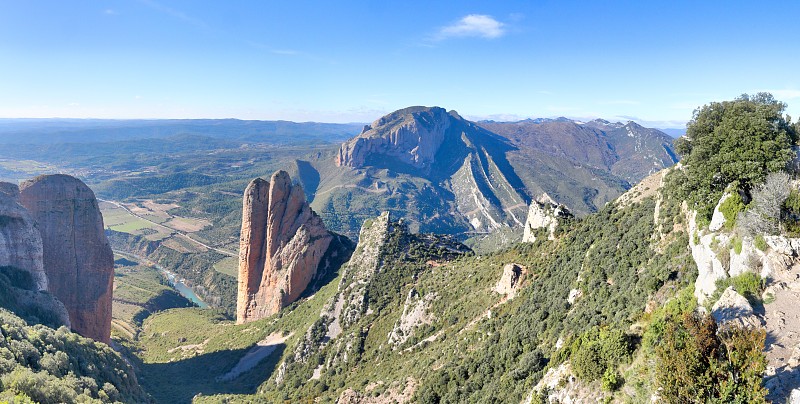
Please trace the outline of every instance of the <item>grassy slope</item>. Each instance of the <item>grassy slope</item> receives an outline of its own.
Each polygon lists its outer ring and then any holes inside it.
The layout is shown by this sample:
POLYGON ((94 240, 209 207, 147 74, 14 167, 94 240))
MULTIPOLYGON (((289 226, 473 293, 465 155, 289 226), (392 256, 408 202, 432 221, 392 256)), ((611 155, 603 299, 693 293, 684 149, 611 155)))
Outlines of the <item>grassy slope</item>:
POLYGON ((280 314, 248 324, 236 325, 213 310, 193 309, 175 309, 156 314, 145 320, 139 340, 129 344, 128 349, 136 355, 136 364, 142 385, 158 402, 187 403, 198 393, 205 395, 233 393, 252 394, 273 372, 282 353, 290 352, 296 342, 316 319, 325 301, 335 293, 339 277, 324 287, 312 298, 301 301, 283 310, 280 314), (275 332, 295 334, 285 342, 289 349, 281 347, 267 360, 230 382, 223 382, 215 379, 230 370, 252 345, 275 332), (199 345, 199 347, 184 350, 177 347, 199 345))

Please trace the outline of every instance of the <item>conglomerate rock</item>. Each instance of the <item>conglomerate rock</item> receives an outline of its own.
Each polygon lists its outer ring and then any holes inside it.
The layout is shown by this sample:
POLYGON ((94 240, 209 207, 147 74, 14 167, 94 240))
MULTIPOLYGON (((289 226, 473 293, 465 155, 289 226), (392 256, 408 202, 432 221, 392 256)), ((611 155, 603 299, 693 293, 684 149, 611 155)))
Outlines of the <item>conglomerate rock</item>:
POLYGON ((22 183, 20 187, 20 203, 28 210, 35 221, 41 234, 43 249, 43 263, 48 282, 48 291, 62 302, 67 310, 73 330, 86 337, 106 343, 110 342, 112 292, 114 260, 112 250, 104 232, 103 219, 94 193, 82 181, 67 175, 58 174, 40 176, 22 183))
POLYGON ((333 238, 324 226, 319 216, 310 209, 301 185, 292 185, 289 175, 283 170, 273 174, 269 182, 259 178, 252 180, 244 192, 239 264, 239 278, 237 309, 237 322, 242 323, 256 320, 273 314, 298 299, 317 273, 318 267, 333 238))

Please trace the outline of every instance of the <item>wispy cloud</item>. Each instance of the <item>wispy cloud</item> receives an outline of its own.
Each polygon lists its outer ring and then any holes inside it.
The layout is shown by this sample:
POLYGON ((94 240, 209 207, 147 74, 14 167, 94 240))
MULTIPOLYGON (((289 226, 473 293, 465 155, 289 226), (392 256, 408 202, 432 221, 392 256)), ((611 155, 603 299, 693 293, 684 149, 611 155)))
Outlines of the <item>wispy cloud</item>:
POLYGON ((171 8, 153 0, 138 0, 142 3, 158 11, 166 14, 190 24, 194 25, 197 27, 205 29, 209 29, 209 26, 203 21, 197 18, 191 16, 179 10, 171 8))
POLYGON ((800 98, 800 90, 788 89, 780 89, 778 90, 773 90, 767 91, 774 95, 776 99, 781 100, 800 98))
POLYGON ((109 15, 117 15, 120 14, 116 11, 112 9, 105 9, 103 12, 104 14, 109 15))
POLYGON ((489 39, 493 39, 501 37, 507 33, 505 24, 488 15, 476 14, 469 14, 453 24, 442 27, 434 38, 439 41, 451 38, 470 37, 476 37, 489 39))

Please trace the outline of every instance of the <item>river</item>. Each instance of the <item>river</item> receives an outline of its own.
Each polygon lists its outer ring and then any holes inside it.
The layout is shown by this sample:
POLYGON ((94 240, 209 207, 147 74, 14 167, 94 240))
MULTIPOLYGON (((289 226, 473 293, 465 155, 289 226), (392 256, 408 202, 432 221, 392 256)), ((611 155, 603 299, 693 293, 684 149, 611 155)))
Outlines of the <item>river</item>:
POLYGON ((143 265, 149 266, 158 270, 167 278, 169 283, 177 292, 197 305, 201 308, 209 308, 208 304, 203 301, 198 295, 175 274, 159 265, 146 259, 133 254, 117 250, 114 250, 114 254, 135 260, 136 261, 143 265))

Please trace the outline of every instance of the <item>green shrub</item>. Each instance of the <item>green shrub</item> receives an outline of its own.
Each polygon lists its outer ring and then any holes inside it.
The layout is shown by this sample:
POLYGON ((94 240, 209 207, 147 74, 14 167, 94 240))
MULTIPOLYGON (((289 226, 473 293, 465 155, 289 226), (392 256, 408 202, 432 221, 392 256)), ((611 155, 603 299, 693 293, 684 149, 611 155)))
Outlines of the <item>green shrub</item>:
POLYGON ((709 300, 709 305, 716 303, 723 292, 730 286, 738 293, 747 299, 752 304, 756 304, 761 303, 761 296, 764 289, 764 281, 759 275, 752 272, 747 272, 733 277, 717 280, 715 292, 709 300))
POLYGON ((741 237, 739 236, 735 236, 731 241, 731 246, 734 251, 737 255, 741 254, 743 246, 743 241, 741 237))
POLYGON ((617 390, 622 384, 621 376, 616 370, 611 367, 607 368, 602 377, 601 386, 603 390, 612 392, 617 390))
POLYGON ((660 389, 659 394, 662 400, 669 403, 708 402, 765 403, 766 390, 762 385, 762 374, 766 368, 766 359, 763 352, 766 333, 763 329, 732 328, 718 335, 716 323, 709 315, 701 316, 688 313, 680 319, 672 317, 668 318, 664 334, 656 350, 656 386, 660 389))
POLYGON ((582 345, 573 355, 572 358, 572 367, 577 377, 583 380, 590 381, 596 380, 602 377, 605 371, 606 366, 601 353, 601 346, 597 341, 582 345))
POLYGON ((757 235, 754 239, 754 243, 755 247, 761 251, 766 251, 768 247, 767 243, 762 235, 757 235))
POLYGON ((741 197, 737 192, 733 192, 720 206, 719 210, 723 215, 725 219, 725 228, 730 230, 734 228, 738 214, 744 210, 745 205, 741 197))
POLYGON ((789 194, 789 195, 783 204, 783 207, 789 211, 796 214, 800 214, 800 191, 796 190, 797 189, 792 189, 789 194))

